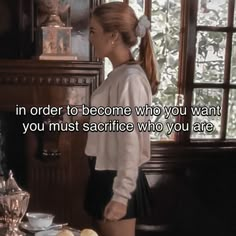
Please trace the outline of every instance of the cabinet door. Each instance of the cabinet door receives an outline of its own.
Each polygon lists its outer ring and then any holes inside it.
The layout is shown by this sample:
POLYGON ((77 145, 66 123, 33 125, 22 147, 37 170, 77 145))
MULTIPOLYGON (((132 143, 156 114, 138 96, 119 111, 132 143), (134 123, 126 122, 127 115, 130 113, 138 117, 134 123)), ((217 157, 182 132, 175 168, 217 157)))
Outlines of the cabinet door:
MULTIPOLYGON (((56 217, 56 221, 61 222, 68 222, 74 226, 81 227, 89 223, 89 219, 83 209, 83 202, 88 174, 87 159, 84 154, 84 150, 86 139, 86 134, 81 131, 75 131, 71 132, 63 131, 47 131, 46 125, 44 133, 34 132, 27 132, 27 143, 28 187, 31 194, 30 209, 32 211, 42 211, 54 213, 56 217)), ((44 90, 43 94, 50 100, 49 104, 53 104, 52 97, 54 100, 56 94, 66 94, 70 88, 70 87, 63 88, 45 87, 42 89, 44 90)), ((76 86, 74 96, 87 96, 87 100, 89 97, 89 93, 84 94, 84 86, 76 86)), ((67 129, 66 124, 72 122, 70 117, 63 116, 62 121, 65 124, 63 129, 63 130, 67 129)), ((76 119, 79 123, 83 122, 83 118, 76 117, 76 119)), ((61 124, 58 120, 54 120, 53 123, 61 124)), ((35 122, 34 119, 28 121, 31 122, 35 122)), ((64 104, 62 100, 60 104, 64 104)))
MULTIPOLYGON (((26 181, 27 190, 30 192, 31 196, 29 207, 29 211, 49 212, 55 214, 55 221, 60 222, 67 222, 72 226, 82 228, 90 225, 90 219, 83 208, 84 194, 86 189, 88 174, 88 160, 84 153, 86 138, 86 133, 79 131, 68 132, 70 131, 48 132, 47 127, 42 132, 36 131, 28 131, 24 136, 25 142, 21 144, 26 148, 22 154, 25 155, 27 172, 26 181)), ((65 114, 61 117, 43 116, 32 116, 29 111, 32 106, 39 107, 54 106, 56 107, 70 105, 75 106, 89 103, 91 92, 99 85, 102 72, 102 65, 98 63, 84 64, 74 62, 73 66, 68 63, 31 63, 26 66, 22 63, 19 63, 12 72, 7 65, 0 67, 0 102, 0 107, 2 111, 14 111, 15 104, 26 108, 27 115, 23 116, 22 122, 30 124, 46 122, 50 119, 56 122, 62 120, 63 124, 73 122, 76 120, 80 123, 86 121, 87 117, 78 116, 72 117, 65 114)), ((18 157, 16 153, 12 158, 12 163, 14 163, 18 157)), ((20 171, 13 165, 19 176, 20 171)))

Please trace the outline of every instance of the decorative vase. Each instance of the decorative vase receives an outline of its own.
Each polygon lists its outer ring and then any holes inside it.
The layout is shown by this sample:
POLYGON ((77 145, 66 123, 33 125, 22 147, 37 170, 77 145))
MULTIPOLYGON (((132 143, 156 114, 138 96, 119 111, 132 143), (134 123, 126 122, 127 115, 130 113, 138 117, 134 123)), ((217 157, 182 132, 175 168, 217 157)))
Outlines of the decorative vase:
POLYGON ((59 14, 59 0, 38 0, 38 9, 41 15, 45 15, 46 17, 46 18, 43 23, 42 21, 42 26, 55 26, 59 27, 61 26, 65 26, 65 25, 61 20, 59 14))

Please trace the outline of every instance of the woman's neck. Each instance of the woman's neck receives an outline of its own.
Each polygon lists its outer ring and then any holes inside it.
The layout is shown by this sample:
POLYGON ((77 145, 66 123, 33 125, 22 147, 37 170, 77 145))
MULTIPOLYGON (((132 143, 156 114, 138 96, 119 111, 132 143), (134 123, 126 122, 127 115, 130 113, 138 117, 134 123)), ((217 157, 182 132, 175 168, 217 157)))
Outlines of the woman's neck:
POLYGON ((113 66, 113 68, 115 68, 123 64, 125 64, 130 61, 133 60, 133 57, 131 53, 129 48, 127 47, 117 46, 112 52, 112 54, 108 57, 111 62, 113 66))

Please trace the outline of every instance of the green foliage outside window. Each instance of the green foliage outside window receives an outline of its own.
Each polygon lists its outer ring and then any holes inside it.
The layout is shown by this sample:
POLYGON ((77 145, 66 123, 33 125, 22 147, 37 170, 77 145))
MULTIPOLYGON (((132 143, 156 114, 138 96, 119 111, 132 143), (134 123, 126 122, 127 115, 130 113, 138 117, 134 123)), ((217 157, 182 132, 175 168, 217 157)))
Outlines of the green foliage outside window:
MULTIPOLYGON (((152 0, 151 19, 151 33, 153 40, 154 49, 158 64, 158 68, 160 75, 160 81, 159 92, 153 99, 153 106, 167 107, 176 105, 176 96, 178 92, 178 81, 179 59, 181 11, 181 0, 152 0)), ((193 91, 192 105, 211 106, 222 105, 224 91, 223 87, 218 89, 214 88, 215 84, 221 85, 224 81, 225 57, 227 36, 227 32, 197 31, 196 40, 196 47, 195 70, 194 78, 188 78, 196 84, 212 84, 212 88, 207 87, 195 88, 193 91)), ((216 1, 218 0, 199 0, 198 9, 197 26, 226 27, 228 19, 228 0, 216 1)), ((220 138, 222 117, 220 116, 215 117, 209 116, 193 116, 191 122, 213 122, 215 129, 210 135, 208 132, 198 133, 191 132, 190 139, 211 139, 220 138)), ((236 89, 232 88, 229 93, 228 116, 227 123, 226 138, 230 139, 236 137, 236 107, 235 103, 236 95, 236 89)), ((234 34, 232 42, 232 50, 230 84, 236 84, 236 34, 234 34)), ((166 126, 165 124, 163 132, 154 132, 150 135, 153 140, 173 140, 174 134, 167 134, 166 126)), ((129 3, 135 10, 138 17, 143 14, 145 6, 143 0, 130 0, 129 3)), ((170 116, 167 120, 161 115, 152 118, 152 122, 159 122, 166 124, 166 122, 173 123, 176 121, 176 117, 170 116)), ((135 57, 138 55, 138 48, 134 46, 133 53, 135 57)))

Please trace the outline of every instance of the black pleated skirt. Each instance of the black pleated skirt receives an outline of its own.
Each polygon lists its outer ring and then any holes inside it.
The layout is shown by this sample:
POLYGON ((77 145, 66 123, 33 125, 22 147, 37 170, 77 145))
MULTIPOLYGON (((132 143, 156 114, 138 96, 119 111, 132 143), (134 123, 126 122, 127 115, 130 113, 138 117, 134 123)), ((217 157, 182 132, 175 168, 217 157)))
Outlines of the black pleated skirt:
MULTIPOLYGON (((101 171, 95 170, 95 158, 89 160, 90 172, 90 176, 88 182, 87 188, 84 205, 86 210, 89 215, 98 220, 102 220, 105 207, 111 199, 113 195, 113 191, 112 188, 114 179, 116 175, 116 171, 107 170, 101 171)), ((137 181, 137 185, 135 190, 132 194, 132 198, 128 201, 127 212, 126 216, 121 219, 142 218, 151 215, 151 205, 150 190, 145 174, 140 169, 137 181)))

